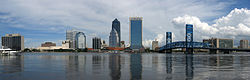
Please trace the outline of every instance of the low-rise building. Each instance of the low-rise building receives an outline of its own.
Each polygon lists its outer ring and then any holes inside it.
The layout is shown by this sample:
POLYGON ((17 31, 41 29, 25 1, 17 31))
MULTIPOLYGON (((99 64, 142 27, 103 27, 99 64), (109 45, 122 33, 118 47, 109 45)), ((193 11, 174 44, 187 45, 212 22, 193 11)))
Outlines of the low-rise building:
POLYGON ((64 41, 62 42, 62 46, 42 46, 37 48, 38 50, 43 51, 50 50, 63 49, 72 49, 74 48, 70 48, 70 46, 72 42, 69 40, 64 41))
POLYGON ((157 51, 156 48, 159 47, 158 42, 159 41, 152 41, 152 49, 153 51, 157 51))
POLYGON ((234 44, 233 39, 228 39, 216 38, 213 38, 209 39, 205 39, 204 38, 203 43, 207 43, 211 46, 209 47, 218 48, 233 48, 234 46, 234 44))
POLYGON ((240 40, 240 44, 239 48, 245 48, 245 49, 249 47, 249 41, 247 40, 240 40))
POLYGON ((41 47, 47 47, 56 46, 56 43, 48 42, 44 42, 46 43, 41 44, 41 47))

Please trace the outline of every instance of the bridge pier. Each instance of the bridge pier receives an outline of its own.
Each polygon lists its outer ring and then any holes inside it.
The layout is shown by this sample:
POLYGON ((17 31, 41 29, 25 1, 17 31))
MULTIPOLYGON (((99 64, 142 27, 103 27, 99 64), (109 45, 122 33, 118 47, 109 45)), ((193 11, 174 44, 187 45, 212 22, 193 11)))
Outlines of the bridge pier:
POLYGON ((193 54, 194 50, 193 48, 186 48, 185 54, 193 54))
POLYGON ((168 49, 164 50, 160 50, 159 52, 162 53, 172 53, 172 49, 168 49))
POLYGON ((231 52, 229 51, 224 51, 224 54, 229 54, 231 52))
POLYGON ((219 52, 219 50, 213 49, 209 49, 209 54, 218 54, 219 52))
POLYGON ((232 52, 233 51, 227 50, 220 50, 214 49, 210 49, 209 52, 211 54, 217 54, 221 52, 221 53, 228 54, 232 52))
POLYGON ((172 49, 170 49, 165 52, 167 53, 172 53, 172 49))

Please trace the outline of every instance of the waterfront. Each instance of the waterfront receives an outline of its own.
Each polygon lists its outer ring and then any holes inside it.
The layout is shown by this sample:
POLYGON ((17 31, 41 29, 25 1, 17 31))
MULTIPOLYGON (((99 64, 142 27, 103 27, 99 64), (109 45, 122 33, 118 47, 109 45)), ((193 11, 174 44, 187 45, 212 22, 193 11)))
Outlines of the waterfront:
POLYGON ((137 54, 133 54, 125 53, 123 54, 101 53, 45 53, 25 53, 21 56, 0 56, 0 80, 136 80, 140 79, 147 80, 182 80, 186 79, 203 80, 240 80, 249 79, 250 69, 250 54, 246 53, 220 54, 208 54, 204 53, 191 55, 187 55, 179 53, 169 54, 151 53, 137 54))

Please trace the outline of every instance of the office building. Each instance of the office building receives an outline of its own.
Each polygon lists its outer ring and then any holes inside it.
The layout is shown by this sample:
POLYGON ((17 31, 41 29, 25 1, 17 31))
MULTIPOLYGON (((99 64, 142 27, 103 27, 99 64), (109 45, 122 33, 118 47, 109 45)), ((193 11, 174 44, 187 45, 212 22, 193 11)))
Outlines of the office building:
POLYGON ((69 47, 71 46, 70 45, 72 42, 68 40, 64 41, 62 41, 62 46, 55 46, 54 43, 49 42, 45 42, 46 45, 46 43, 50 45, 48 46, 49 45, 45 46, 42 46, 37 48, 38 50, 43 51, 50 50, 63 49, 73 49, 69 47), (53 44, 53 45, 52 46, 52 44, 53 44))
POLYGON ((70 45, 70 48, 74 48, 73 49, 77 48, 76 45, 75 41, 76 42, 75 36, 76 38, 76 34, 80 31, 72 30, 67 30, 66 33, 66 40, 68 40, 72 42, 70 45))
POLYGON ((6 35, 2 37, 2 47, 5 48, 10 48, 10 49, 19 51, 20 50, 24 50, 24 37, 19 34, 6 34, 6 35))
POLYGON ((138 49, 136 50, 143 48, 142 41, 142 36, 143 38, 142 34, 143 30, 142 32, 142 17, 130 17, 130 48, 133 49, 138 49))
POLYGON ((110 33, 109 40, 109 47, 120 47, 119 38, 117 31, 114 29, 112 29, 110 33))
POLYGON ((121 34, 120 25, 120 21, 118 21, 117 17, 112 23, 112 31, 114 28, 114 31, 115 29, 118 35, 118 46, 120 47, 121 46, 120 41, 121 43, 121 34))
POLYGON ((155 49, 159 47, 158 42, 159 41, 154 40, 156 41, 152 41, 152 50, 155 51, 157 50, 155 49))
POLYGON ((76 32, 75 40, 76 48, 79 49, 85 49, 86 47, 86 37, 84 33, 82 32, 78 32, 77 34, 76 32))
POLYGON ((46 43, 41 44, 41 47, 47 47, 56 46, 56 43, 48 42, 44 42, 46 43))
POLYGON ((233 44, 233 39, 226 39, 216 38, 213 38, 209 39, 205 39, 204 38, 203 43, 207 43, 211 46, 209 47, 218 48, 233 48, 234 42, 233 44))
POLYGON ((72 42, 68 40, 64 41, 62 43, 62 48, 65 49, 70 49, 70 46, 72 42))
POLYGON ((92 48, 95 49, 101 49, 101 38, 95 37, 92 39, 92 48))
POLYGON ((239 48, 244 48, 245 49, 249 47, 249 41, 247 40, 240 40, 240 44, 239 48))

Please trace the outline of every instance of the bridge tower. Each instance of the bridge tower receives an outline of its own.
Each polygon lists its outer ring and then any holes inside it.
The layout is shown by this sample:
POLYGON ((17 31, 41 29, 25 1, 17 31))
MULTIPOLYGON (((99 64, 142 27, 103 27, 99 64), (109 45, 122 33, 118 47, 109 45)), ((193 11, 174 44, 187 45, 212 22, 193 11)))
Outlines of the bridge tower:
POLYGON ((186 38, 185 36, 186 40, 185 44, 186 46, 186 53, 191 54, 193 53, 193 25, 191 24, 186 24, 186 38))
POLYGON ((165 51, 171 53, 172 53, 172 48, 171 50, 170 48, 172 46, 170 45, 172 42, 172 32, 166 32, 166 48, 169 48, 170 49, 170 50, 165 51))

